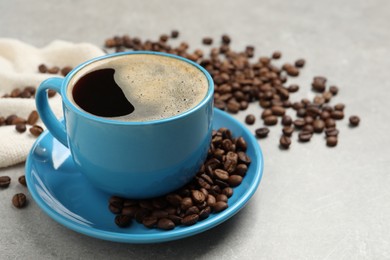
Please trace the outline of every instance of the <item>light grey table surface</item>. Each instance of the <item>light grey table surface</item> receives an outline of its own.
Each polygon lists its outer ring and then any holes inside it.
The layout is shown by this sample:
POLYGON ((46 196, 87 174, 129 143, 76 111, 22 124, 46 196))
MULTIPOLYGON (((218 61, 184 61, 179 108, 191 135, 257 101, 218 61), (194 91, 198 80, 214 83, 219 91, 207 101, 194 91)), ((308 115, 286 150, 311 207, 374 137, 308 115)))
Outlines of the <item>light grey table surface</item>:
MULTIPOLYGON (((281 151, 278 147, 280 126, 272 127, 269 138, 259 141, 265 157, 264 175, 258 190, 244 209, 228 221, 204 233, 180 240, 158 244, 137 245, 108 242, 85 236, 68 229, 48 217, 32 200, 25 210, 16 210, 9 201, 13 194, 22 189, 16 185, 0 191, 0 259, 236 259, 390 259, 390 115, 388 106, 390 98, 390 2, 385 0, 313 1, 306 0, 288 1, 279 0, 217 1, 110 1, 38 1, 2 0, 0 4, 0 37, 16 38, 40 47, 56 39, 78 42, 88 42, 101 46, 107 37, 126 34, 148 39, 178 28, 181 34, 180 39, 189 42, 192 48, 202 47, 201 38, 208 35, 217 40, 224 32, 232 36, 232 49, 239 50, 250 44, 256 46, 256 55, 270 55, 275 49, 283 52, 283 61, 293 61, 298 58, 305 58, 307 63, 300 76, 290 81, 301 85, 301 90, 290 99, 295 100, 313 96, 310 87, 312 76, 325 75, 330 83, 340 86, 340 93, 333 101, 346 103, 346 115, 357 114, 363 120, 358 128, 349 130, 346 118, 338 124, 341 132, 337 148, 327 148, 322 137, 316 136, 307 144, 298 143, 295 135, 290 151, 281 151)), ((0 170, 0 175, 18 176, 24 174, 24 164, 0 170)), ((257 104, 252 104, 248 110, 234 116, 243 122, 247 113, 259 115, 261 111, 257 104)), ((261 125, 259 119, 255 125, 249 127, 252 131, 261 125)))

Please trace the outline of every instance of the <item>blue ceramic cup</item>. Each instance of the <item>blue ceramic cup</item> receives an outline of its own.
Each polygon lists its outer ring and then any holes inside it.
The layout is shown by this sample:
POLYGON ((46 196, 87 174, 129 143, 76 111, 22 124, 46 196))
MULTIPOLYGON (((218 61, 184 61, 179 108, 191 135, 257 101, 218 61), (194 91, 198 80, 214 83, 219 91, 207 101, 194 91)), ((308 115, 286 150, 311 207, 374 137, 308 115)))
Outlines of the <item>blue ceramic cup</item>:
POLYGON ((95 187, 111 194, 131 198, 147 198, 163 195, 181 187, 193 178, 206 158, 211 138, 213 111, 213 95, 214 87, 212 79, 208 72, 196 63, 178 56, 162 53, 142 51, 143 52, 127 52, 110 54, 87 61, 74 69, 64 78, 50 78, 41 83, 36 94, 36 101, 37 109, 43 122, 54 137, 69 149, 76 167, 95 187), (77 105, 72 97, 72 89, 76 83, 80 71, 87 71, 95 66, 96 62, 114 62, 120 55, 144 55, 146 59, 157 56, 180 61, 195 68, 197 72, 206 78, 207 90, 200 102, 188 110, 166 118, 142 121, 123 121, 95 115, 84 110, 77 105), (55 117, 49 105, 47 91, 52 89, 61 95, 62 100, 64 120, 60 121, 55 117))

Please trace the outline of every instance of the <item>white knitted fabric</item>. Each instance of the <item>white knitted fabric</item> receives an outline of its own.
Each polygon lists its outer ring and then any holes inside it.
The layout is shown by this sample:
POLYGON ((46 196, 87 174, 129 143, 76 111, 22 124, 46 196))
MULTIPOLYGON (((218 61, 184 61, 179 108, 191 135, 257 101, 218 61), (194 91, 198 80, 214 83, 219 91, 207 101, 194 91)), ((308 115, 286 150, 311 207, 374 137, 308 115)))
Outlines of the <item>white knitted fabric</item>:
MULTIPOLYGON (((41 64, 47 65, 48 67, 57 66, 61 68, 68 66, 74 67, 85 61, 98 56, 104 55, 104 52, 98 47, 88 43, 72 43, 58 40, 54 41, 42 48, 35 47, 14 39, 0 38, 0 97, 10 92, 16 88, 23 88, 27 86, 31 86, 38 87, 41 82, 50 77, 62 75, 44 74, 39 72, 37 67, 41 64)), ((17 132, 14 125, 4 125, 0 127, 0 167, 7 167, 25 161, 30 149, 36 138, 29 131, 27 125, 27 131, 23 133, 17 132)), ((32 110, 36 110, 34 98, 0 98, 0 116, 6 117, 13 114, 26 119, 32 110)), ((62 117, 61 97, 58 94, 49 100, 53 111, 58 117, 62 117)), ((40 119, 37 124, 45 128, 40 119)))

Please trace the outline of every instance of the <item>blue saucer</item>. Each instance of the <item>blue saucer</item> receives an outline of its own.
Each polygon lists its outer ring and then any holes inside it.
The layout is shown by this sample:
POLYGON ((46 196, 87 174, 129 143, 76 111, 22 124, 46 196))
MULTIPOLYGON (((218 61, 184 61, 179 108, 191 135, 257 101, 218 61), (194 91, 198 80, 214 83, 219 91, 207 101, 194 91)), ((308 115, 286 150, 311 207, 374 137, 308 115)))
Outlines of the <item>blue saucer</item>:
POLYGON ((156 229, 149 229, 135 222, 128 228, 118 228, 114 222, 114 214, 108 210, 108 202, 110 195, 100 191, 91 186, 84 176, 75 169, 69 150, 61 144, 47 131, 40 135, 30 152, 26 162, 26 178, 29 190, 33 198, 42 209, 57 222, 73 230, 96 238, 118 242, 135 243, 153 243, 174 240, 198 234, 226 221, 240 210, 254 194, 261 180, 263 169, 263 156, 257 141, 251 133, 239 122, 226 113, 215 108, 213 128, 227 127, 231 130, 234 136, 243 136, 248 144, 247 153, 252 161, 242 184, 234 189, 234 194, 228 201, 229 208, 219 213, 210 215, 207 219, 200 221, 192 226, 179 226, 169 231, 163 231, 156 229))

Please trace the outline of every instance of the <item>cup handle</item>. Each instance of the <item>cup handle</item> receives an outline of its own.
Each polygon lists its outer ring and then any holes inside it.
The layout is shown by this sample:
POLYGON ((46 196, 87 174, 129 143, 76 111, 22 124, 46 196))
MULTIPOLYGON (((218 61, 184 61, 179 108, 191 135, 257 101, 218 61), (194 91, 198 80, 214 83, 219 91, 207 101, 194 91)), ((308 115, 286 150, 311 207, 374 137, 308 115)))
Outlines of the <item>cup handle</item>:
POLYGON ((64 124, 59 121, 54 114, 51 109, 48 101, 48 97, 47 90, 53 90, 57 92, 57 93, 61 95, 61 86, 64 78, 49 78, 41 83, 36 92, 35 99, 36 97, 36 106, 39 114, 43 122, 52 135, 65 146, 68 147, 67 136, 64 124))

